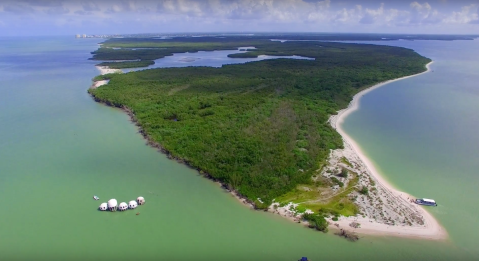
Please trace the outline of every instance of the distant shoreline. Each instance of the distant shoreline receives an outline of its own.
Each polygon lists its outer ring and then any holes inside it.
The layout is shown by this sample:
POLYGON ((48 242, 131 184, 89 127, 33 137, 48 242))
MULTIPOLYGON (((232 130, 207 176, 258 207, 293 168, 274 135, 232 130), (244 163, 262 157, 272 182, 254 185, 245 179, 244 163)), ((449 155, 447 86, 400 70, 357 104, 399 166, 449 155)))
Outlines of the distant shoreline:
POLYGON ((354 221, 361 224, 361 228, 354 229, 354 232, 365 234, 395 236, 438 240, 447 239, 447 233, 445 230, 433 216, 422 207, 421 207, 407 200, 413 197, 403 192, 397 190, 382 177, 373 164, 365 155, 358 144, 342 129, 341 125, 346 117, 353 112, 359 109, 359 103, 363 95, 387 84, 427 73, 431 71, 430 66, 433 62, 431 62, 426 65, 427 70, 421 73, 383 82, 370 87, 360 92, 355 95, 347 108, 339 111, 337 115, 332 115, 329 121, 334 129, 342 136, 344 142, 360 159, 366 167, 368 173, 377 181, 377 185, 381 186, 392 194, 395 200, 399 200, 401 204, 408 205, 423 216, 425 222, 424 226, 392 226, 385 224, 379 223, 373 220, 367 218, 351 217, 342 217, 337 221, 332 221, 342 228, 353 229, 348 225, 354 221))

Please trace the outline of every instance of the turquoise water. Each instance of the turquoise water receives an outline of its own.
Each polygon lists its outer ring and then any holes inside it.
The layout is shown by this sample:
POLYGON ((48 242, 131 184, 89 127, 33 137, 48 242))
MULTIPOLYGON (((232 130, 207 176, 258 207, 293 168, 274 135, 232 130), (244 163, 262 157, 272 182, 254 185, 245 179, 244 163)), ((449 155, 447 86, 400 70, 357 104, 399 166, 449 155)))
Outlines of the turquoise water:
MULTIPOLYGON (((408 162, 412 166, 421 166, 421 175, 409 173, 414 179, 404 176, 405 171, 386 172, 388 179, 402 189, 415 195, 435 197, 442 205, 432 213, 439 218, 451 235, 451 241, 444 242, 365 236, 359 242, 351 243, 333 235, 316 232, 271 214, 249 210, 214 183, 199 176, 197 172, 168 159, 148 146, 123 112, 94 102, 86 92, 93 77, 99 73, 94 67, 95 62, 86 60, 97 47, 99 39, 77 39, 66 37, 0 38, 0 197, 5 203, 0 212, 0 260, 296 260, 305 255, 312 260, 472 260, 479 256, 474 246, 477 228, 473 218, 478 214, 477 205, 467 205, 467 198, 478 196, 473 188, 478 184, 473 173, 451 164, 475 162, 463 148, 475 149, 470 139, 463 137, 464 133, 472 134, 474 125, 456 124, 445 131, 459 132, 460 138, 451 142, 457 147, 439 146, 461 153, 461 162, 452 156, 436 159, 437 147, 421 146, 421 150, 431 149, 420 163, 408 162), (111 198, 127 202, 141 195, 146 198, 147 203, 133 211, 111 213, 96 211, 99 204, 111 198), (453 172, 442 175, 442 165, 447 165, 453 172), (426 171, 430 162, 440 165, 426 171), (93 201, 92 195, 99 195, 100 201, 93 201), (460 224, 454 220, 471 224, 460 224)), ((433 119, 436 124, 460 121, 446 106, 454 106, 462 109, 475 108, 474 96, 470 94, 475 88, 471 87, 457 92, 465 94, 452 99, 454 91, 444 94, 425 91, 424 101, 416 103, 423 106, 433 93, 443 100, 435 104, 447 114, 433 119)), ((373 155, 374 148, 365 146, 371 142, 360 136, 365 124, 354 125, 356 117, 364 113, 363 108, 347 119, 345 126, 384 171, 396 156, 384 157, 373 155)), ((446 77, 452 67, 449 60, 442 67, 439 58, 434 69, 445 68, 437 77, 446 77)), ((367 104, 368 98, 390 88, 385 87, 366 95, 362 103, 367 104)), ((458 45, 461 52, 473 46, 462 46, 460 42, 451 42, 445 47, 458 45)), ((391 139, 401 142, 400 137, 391 138, 402 133, 398 131, 385 134, 391 139)), ((453 66, 464 66, 466 60, 459 56, 453 66)), ((443 79, 428 84, 441 89, 443 79)), ((444 47, 439 44, 430 48, 437 51, 444 47)), ((382 129, 374 139, 379 139, 386 130, 382 129)), ((368 116, 372 122, 383 122, 368 116)), ((414 80, 430 77, 432 73, 414 80)))
POLYGON ((434 72, 392 83, 366 94, 361 100, 360 109, 349 116, 342 127, 356 140, 386 178, 400 190, 406 191, 418 197, 433 197, 440 205, 436 208, 427 208, 446 228, 454 242, 466 251, 473 253, 479 257, 479 251, 476 246, 479 239, 479 207, 478 203, 479 193, 479 130, 479 41, 393 41, 386 44, 411 48, 434 61, 431 68, 434 72))

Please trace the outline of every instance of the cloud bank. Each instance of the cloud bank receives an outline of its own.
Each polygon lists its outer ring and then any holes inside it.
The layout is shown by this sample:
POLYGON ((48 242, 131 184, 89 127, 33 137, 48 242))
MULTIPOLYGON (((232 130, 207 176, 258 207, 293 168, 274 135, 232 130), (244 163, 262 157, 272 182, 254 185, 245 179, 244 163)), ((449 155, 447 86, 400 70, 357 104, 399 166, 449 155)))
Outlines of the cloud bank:
POLYGON ((479 34, 479 17, 478 13, 479 1, 475 0, 438 1, 387 1, 381 2, 373 0, 257 0, 163 0, 159 1, 137 0, 91 1, 33 0, 0 0, 0 25, 4 34, 30 34, 101 33, 150 33, 226 31, 230 32, 259 31, 343 32, 424 33, 456 33, 479 34))

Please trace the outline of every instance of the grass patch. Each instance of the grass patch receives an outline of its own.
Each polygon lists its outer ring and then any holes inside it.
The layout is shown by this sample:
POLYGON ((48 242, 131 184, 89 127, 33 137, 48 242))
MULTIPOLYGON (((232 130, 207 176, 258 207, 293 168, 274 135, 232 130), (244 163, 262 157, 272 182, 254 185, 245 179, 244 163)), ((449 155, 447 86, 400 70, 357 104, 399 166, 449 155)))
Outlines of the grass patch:
POLYGON ((320 186, 300 184, 295 189, 277 198, 275 200, 284 206, 289 202, 300 203, 296 210, 311 209, 313 212, 334 215, 353 216, 359 213, 357 205, 347 196, 352 192, 359 182, 359 178, 356 172, 350 172, 353 178, 349 182, 347 186, 336 192, 334 192, 329 188, 329 184, 320 186), (322 191, 325 194, 321 195, 322 191))
POLYGON ((342 157, 341 160, 341 162, 352 168, 353 168, 353 165, 344 157, 342 157))

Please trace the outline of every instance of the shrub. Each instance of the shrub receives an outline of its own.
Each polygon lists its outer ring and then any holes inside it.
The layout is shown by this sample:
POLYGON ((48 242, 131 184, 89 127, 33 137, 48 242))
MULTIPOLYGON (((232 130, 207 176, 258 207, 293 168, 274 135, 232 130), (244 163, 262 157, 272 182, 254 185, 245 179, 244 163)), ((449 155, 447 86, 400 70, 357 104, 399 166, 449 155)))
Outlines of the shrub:
POLYGON ((336 184, 340 186, 338 187, 343 187, 344 185, 344 183, 340 181, 335 177, 331 177, 331 180, 336 184))
POLYGON ((321 231, 325 233, 328 232, 328 223, 325 219, 324 216, 317 214, 305 214, 304 213, 303 218, 308 221, 309 225, 310 228, 314 228, 319 231, 321 231))
POLYGON ((203 117, 204 117, 216 114, 213 112, 215 111, 209 110, 206 110, 202 111, 198 114, 203 117))
POLYGON ((362 186, 362 188, 358 191, 360 194, 367 195, 368 193, 368 188, 366 186, 362 186))
POLYGON ((269 205, 265 202, 263 202, 263 203, 258 200, 256 200, 255 199, 254 204, 255 209, 260 210, 267 210, 269 205))
POLYGON ((342 168, 341 172, 337 175, 344 178, 347 178, 348 174, 348 170, 344 168, 342 168))

